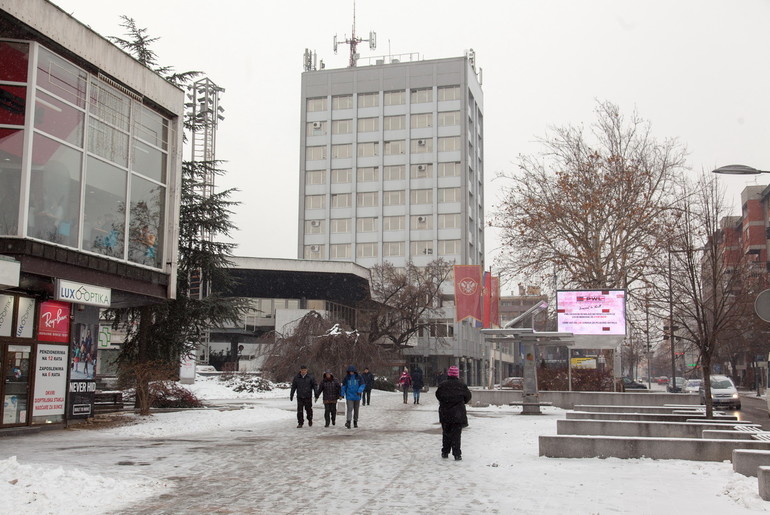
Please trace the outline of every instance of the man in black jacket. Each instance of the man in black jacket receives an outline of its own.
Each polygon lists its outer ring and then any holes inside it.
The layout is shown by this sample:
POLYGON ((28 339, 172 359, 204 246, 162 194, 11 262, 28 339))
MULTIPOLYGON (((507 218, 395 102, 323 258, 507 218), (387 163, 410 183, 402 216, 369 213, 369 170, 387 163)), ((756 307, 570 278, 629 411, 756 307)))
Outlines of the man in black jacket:
POLYGON ((438 387, 435 395, 439 402, 439 417, 442 428, 442 447, 441 454, 442 458, 448 458, 451 451, 456 461, 461 460, 461 438, 462 428, 468 425, 465 405, 471 400, 472 394, 466 385, 460 381, 458 367, 450 366, 447 373, 447 380, 441 383, 438 387))
POLYGON ((365 383, 366 387, 363 393, 362 397, 362 401, 361 405, 365 405, 370 404, 371 392, 373 388, 375 376, 369 371, 368 367, 365 367, 361 376, 365 383))
POLYGON ((292 400, 296 391, 297 398, 297 410, 298 428, 302 428, 304 423, 303 416, 303 407, 307 414, 308 425, 312 427, 313 412, 312 403, 312 398, 317 386, 313 376, 309 374, 306 365, 301 365, 299 373, 293 380, 290 393, 290 400, 292 400))

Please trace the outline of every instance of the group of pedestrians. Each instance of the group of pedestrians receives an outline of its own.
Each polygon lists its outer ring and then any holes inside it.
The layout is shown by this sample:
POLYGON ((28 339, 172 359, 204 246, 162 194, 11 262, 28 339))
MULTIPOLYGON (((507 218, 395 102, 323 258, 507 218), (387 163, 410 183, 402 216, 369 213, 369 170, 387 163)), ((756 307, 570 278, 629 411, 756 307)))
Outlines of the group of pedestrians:
MULTIPOLYGON (((346 399, 346 428, 358 428, 359 408, 363 401, 363 405, 370 404, 371 391, 374 384, 374 376, 366 367, 361 375, 354 364, 349 366, 342 381, 338 381, 331 371, 324 372, 321 383, 317 384, 305 365, 301 365, 299 372, 292 382, 290 397, 291 401, 297 394, 297 410, 298 428, 303 428, 305 415, 308 422, 308 426, 312 426, 313 416, 312 400, 323 396, 325 427, 336 424, 337 400, 346 399)), ((471 399, 472 395, 466 384, 460 380, 458 367, 450 366, 447 371, 446 379, 439 384, 435 394, 439 404, 439 421, 442 427, 442 436, 441 457, 447 459, 451 453, 456 461, 462 460, 461 443, 462 428, 469 426, 465 406, 471 399)), ((399 384, 403 393, 404 404, 408 403, 408 393, 410 386, 414 394, 414 404, 419 404, 420 393, 424 385, 422 370, 417 366, 410 375, 406 366, 399 377, 399 384)))

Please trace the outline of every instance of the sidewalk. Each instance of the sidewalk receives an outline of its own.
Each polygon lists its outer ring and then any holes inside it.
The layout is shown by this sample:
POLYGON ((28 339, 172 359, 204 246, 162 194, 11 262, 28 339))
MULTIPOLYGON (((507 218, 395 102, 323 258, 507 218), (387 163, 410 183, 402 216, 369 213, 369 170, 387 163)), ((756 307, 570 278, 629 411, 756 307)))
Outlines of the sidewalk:
MULTIPOLYGON (((770 510, 758 496, 756 479, 733 474, 731 464, 668 460, 556 459, 538 457, 538 435, 555 434, 556 420, 565 416, 559 408, 544 408, 542 416, 521 416, 519 408, 469 408, 470 427, 463 432, 463 462, 440 459, 441 434, 437 419, 437 404, 433 390, 422 396, 421 405, 403 404, 401 394, 374 391, 371 406, 361 407, 358 429, 344 429, 344 417, 339 417, 336 426, 324 429, 321 403, 316 404, 315 426, 297 429, 294 404, 286 398, 239 400, 245 408, 217 410, 158 414, 141 425, 99 430, 79 429, 49 432, 0 440, 0 460, 16 455, 19 463, 48 470, 55 466, 64 466, 63 477, 73 477, 72 485, 56 485, 68 503, 49 513, 227 514, 298 513, 372 514, 413 513, 659 513, 666 512, 731 514, 770 510), (79 496, 90 496, 100 503, 85 506, 79 496)), ((0 495, 9 513, 47 513, 40 506, 45 498, 54 499, 56 492, 44 490, 35 503, 15 503, 9 475, 0 467, 0 495)))

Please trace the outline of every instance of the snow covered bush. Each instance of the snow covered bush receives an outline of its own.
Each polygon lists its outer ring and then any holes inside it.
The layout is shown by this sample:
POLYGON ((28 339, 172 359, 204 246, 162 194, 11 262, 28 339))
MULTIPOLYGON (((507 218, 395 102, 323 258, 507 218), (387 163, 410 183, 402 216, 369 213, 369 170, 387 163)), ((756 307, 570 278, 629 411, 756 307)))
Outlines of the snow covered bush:
POLYGON ((273 383, 260 377, 245 375, 234 375, 228 378, 222 377, 221 379, 221 383, 236 392, 242 392, 253 393, 271 391, 276 387, 273 383))

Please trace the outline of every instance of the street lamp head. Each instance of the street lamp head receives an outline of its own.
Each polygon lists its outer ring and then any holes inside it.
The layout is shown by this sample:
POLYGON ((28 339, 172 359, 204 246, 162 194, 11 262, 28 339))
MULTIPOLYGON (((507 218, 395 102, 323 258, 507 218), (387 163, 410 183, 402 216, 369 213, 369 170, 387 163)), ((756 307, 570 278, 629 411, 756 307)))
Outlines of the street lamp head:
POLYGON ((712 173, 720 174, 739 175, 755 175, 765 173, 770 173, 769 171, 758 170, 758 169, 745 165, 733 164, 720 167, 712 171, 712 173))

